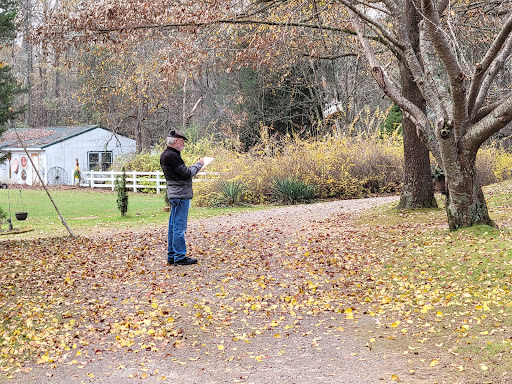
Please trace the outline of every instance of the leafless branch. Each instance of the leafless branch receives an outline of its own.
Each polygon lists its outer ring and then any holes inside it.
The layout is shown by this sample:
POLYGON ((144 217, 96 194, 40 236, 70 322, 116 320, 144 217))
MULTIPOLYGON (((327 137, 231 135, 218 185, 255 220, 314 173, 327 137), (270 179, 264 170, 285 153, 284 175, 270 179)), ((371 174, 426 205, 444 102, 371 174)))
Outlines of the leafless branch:
POLYGON ((476 64, 468 95, 468 114, 474 115, 475 111, 479 109, 497 72, 502 68, 504 61, 510 53, 512 48, 512 14, 511 14, 495 38, 481 62, 476 64), (488 70, 494 64, 493 70, 488 70), (484 87, 482 85, 485 80, 484 87))

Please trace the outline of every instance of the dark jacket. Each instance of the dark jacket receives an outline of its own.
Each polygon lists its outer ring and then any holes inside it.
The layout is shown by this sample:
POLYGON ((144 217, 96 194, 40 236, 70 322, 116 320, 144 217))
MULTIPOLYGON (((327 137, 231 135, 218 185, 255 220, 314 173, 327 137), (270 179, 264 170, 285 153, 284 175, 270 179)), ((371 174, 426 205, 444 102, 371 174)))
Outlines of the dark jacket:
POLYGON ((193 195, 192 179, 199 171, 203 167, 199 162, 189 167, 187 167, 182 159, 179 151, 171 147, 167 147, 160 156, 160 164, 167 183, 167 195, 168 199, 192 199, 193 195))

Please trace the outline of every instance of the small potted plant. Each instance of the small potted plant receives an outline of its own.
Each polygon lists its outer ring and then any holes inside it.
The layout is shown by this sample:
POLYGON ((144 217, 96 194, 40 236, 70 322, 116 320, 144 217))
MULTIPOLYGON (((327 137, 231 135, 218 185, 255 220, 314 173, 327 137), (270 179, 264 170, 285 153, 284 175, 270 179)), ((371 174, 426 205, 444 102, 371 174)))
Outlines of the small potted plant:
POLYGON ((433 169, 432 172, 432 177, 434 184, 434 190, 443 194, 447 193, 446 192, 446 190, 445 175, 443 169, 436 165, 433 169))

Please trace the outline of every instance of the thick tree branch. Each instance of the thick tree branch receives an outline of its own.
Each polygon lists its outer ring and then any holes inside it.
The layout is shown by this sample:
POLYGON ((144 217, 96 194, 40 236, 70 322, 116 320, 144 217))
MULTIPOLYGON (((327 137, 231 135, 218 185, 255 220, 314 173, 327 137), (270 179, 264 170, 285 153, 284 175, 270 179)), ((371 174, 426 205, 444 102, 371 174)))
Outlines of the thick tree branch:
POLYGON ((424 20, 421 20, 419 28, 420 32, 420 40, 419 47, 420 45, 421 58, 423 63, 426 81, 429 83, 432 90, 436 93, 439 100, 441 109, 440 116, 444 116, 447 121, 453 119, 447 106, 449 103, 449 94, 444 85, 440 80, 440 76, 437 72, 437 62, 434 48, 425 30, 424 24, 424 20))
POLYGON ((510 92, 499 100, 493 103, 487 105, 478 110, 474 118, 474 121, 477 122, 481 120, 492 112, 506 101, 511 98, 512 98, 512 92, 510 92))
POLYGON ((468 112, 470 116, 473 116, 476 110, 480 108, 477 102, 477 99, 483 100, 487 94, 490 84, 503 64, 510 53, 512 46, 512 39, 511 35, 512 31, 512 14, 511 14, 499 32, 480 63, 477 63, 475 67, 468 96, 468 112), (486 87, 481 87, 484 80, 488 83, 486 87), (494 70, 488 71, 494 63, 494 70), (502 62, 501 66, 499 64, 495 65, 496 61, 502 62))
MULTIPOLYGON (((446 69, 451 87, 453 106, 453 114, 455 122, 454 126, 460 129, 466 126, 468 119, 466 105, 466 92, 464 86, 465 75, 460 65, 448 39, 440 24, 439 14, 432 0, 422 0, 422 12, 425 18, 425 28, 434 47, 446 69)), ((465 132, 455 132, 458 137, 462 136, 465 132)))
POLYGON ((499 56, 494 62, 484 79, 474 106, 474 111, 480 110, 486 101, 489 90, 491 87, 497 74, 503 69, 505 63, 512 51, 512 36, 510 36, 509 41, 503 51, 499 56))
POLYGON ((401 45, 400 41, 395 38, 389 31, 386 27, 378 22, 373 18, 361 12, 347 0, 340 0, 341 3, 345 5, 348 9, 358 16, 360 19, 364 20, 367 24, 372 26, 376 28, 383 37, 387 40, 393 45, 401 49, 403 48, 401 45))
POLYGON ((461 140, 461 145, 463 148, 467 148, 476 152, 481 145, 492 135, 500 130, 512 121, 512 98, 508 98, 491 112, 479 121, 478 123, 471 126, 466 134, 461 140))
POLYGON ((353 12, 349 12, 360 42, 371 69, 371 73, 379 86, 391 100, 401 107, 417 125, 422 132, 422 135, 420 135, 431 152, 439 159, 439 148, 429 120, 425 114, 413 103, 404 97, 394 82, 390 78, 377 59, 373 49, 364 35, 363 29, 357 15, 353 12))
POLYGON ((434 83, 430 82, 426 77, 421 63, 417 53, 413 47, 410 35, 408 20, 412 17, 412 14, 408 14, 416 11, 411 9, 408 13, 409 6, 407 4, 401 15, 401 22, 398 23, 399 27, 399 36, 404 48, 403 52, 403 56, 418 88, 430 107, 434 109, 438 117, 446 117, 443 112, 441 100, 432 87, 434 83))

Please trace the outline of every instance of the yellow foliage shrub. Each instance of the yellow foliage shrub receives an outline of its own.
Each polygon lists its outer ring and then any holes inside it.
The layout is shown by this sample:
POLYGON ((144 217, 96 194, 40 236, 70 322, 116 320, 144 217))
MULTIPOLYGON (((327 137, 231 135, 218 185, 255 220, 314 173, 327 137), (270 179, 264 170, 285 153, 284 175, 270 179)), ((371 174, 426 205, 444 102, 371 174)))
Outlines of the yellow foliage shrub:
MULTIPOLYGON (((216 159, 209 167, 208 171, 218 172, 222 179, 243 181, 247 188, 246 198, 247 202, 260 204, 272 201, 272 181, 276 178, 295 177, 310 185, 314 185, 317 198, 358 198, 370 193, 398 191, 402 180, 403 160, 400 141, 372 138, 363 139, 353 138, 331 138, 303 140, 295 138, 279 143, 264 143, 247 154, 223 150, 215 155, 216 159)), ((217 184, 213 183, 194 183, 196 204, 205 205, 215 197, 217 184)))
MULTIPOLYGON (((292 177, 315 187, 316 197, 320 199, 333 198, 358 198, 373 193, 399 193, 403 177, 403 144, 400 136, 344 137, 332 137, 308 140, 291 137, 278 141, 274 140, 267 135, 262 135, 263 139, 261 143, 245 154, 224 148, 219 148, 207 140, 186 147, 182 155, 187 164, 193 164, 199 157, 212 156, 217 159, 203 170, 207 172, 206 181, 195 181, 194 186, 194 205, 210 205, 219 200, 220 184, 223 181, 242 181, 246 189, 245 197, 246 203, 257 204, 269 203, 275 200, 272 189, 274 179, 292 177)), ((479 151, 477 159, 477 169, 480 182, 484 185, 507 179, 512 177, 512 154, 488 145, 479 151)), ((141 155, 132 163, 144 168, 159 169, 159 153, 141 155)))
POLYGON ((497 181, 500 182, 512 178, 512 153, 504 150, 497 150, 497 153, 495 155, 493 165, 493 172, 495 176, 497 181))

